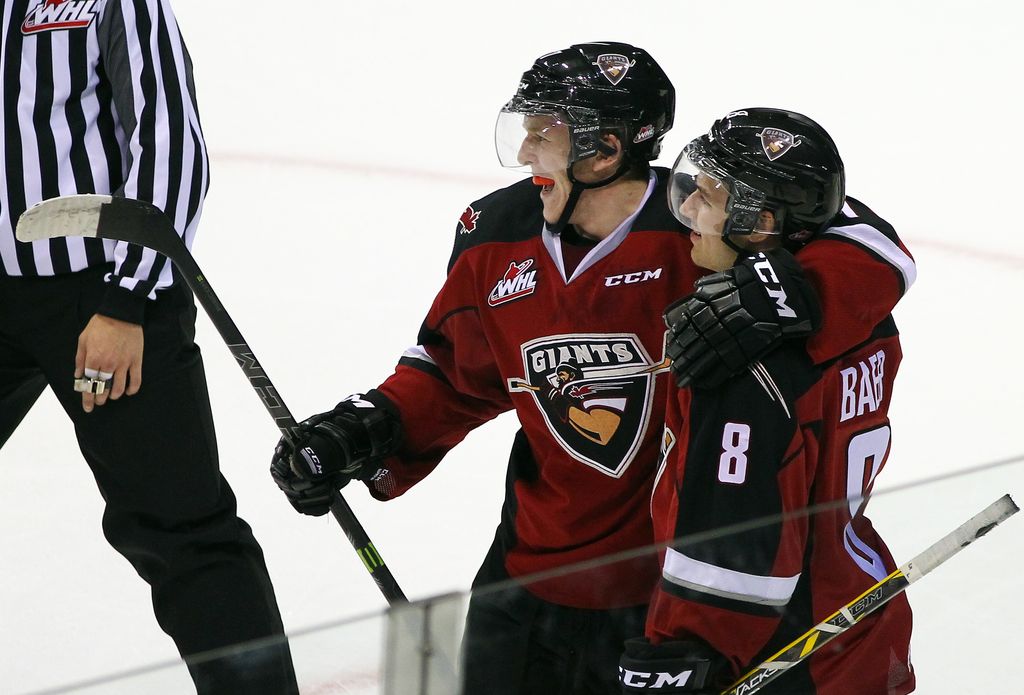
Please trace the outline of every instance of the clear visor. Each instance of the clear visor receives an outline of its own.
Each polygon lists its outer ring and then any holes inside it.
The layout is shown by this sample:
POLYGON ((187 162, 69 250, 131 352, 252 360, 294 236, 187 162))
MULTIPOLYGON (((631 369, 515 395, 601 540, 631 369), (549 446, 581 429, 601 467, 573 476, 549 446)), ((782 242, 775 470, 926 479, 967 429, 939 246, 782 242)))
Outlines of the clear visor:
POLYGON ((574 162, 596 153, 597 124, 573 123, 559 112, 540 110, 526 111, 512 110, 509 104, 499 112, 495 128, 495 143, 497 156, 503 167, 536 175, 549 175, 564 171, 574 162))
POLYGON ((748 235, 754 233, 773 235, 781 234, 782 223, 781 214, 766 203, 764 194, 742 182, 727 176, 713 160, 702 156, 701 150, 690 144, 678 157, 671 173, 668 191, 668 202, 672 213, 682 224, 702 235, 748 235))

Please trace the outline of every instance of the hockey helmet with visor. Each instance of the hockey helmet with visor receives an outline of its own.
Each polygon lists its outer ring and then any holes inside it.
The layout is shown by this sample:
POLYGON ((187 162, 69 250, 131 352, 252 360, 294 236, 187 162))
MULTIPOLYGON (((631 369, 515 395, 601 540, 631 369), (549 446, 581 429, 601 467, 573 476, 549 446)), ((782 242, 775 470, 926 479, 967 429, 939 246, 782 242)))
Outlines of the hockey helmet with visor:
POLYGON ((841 209, 845 199, 843 163, 830 136, 814 121, 794 112, 768 108, 752 108, 733 112, 715 122, 709 133, 693 140, 686 146, 673 167, 668 193, 670 209, 683 224, 702 234, 721 234, 725 239, 757 233, 781 235, 789 246, 800 245, 825 227, 841 209))
POLYGON ((598 154, 615 155, 616 149, 601 139, 606 134, 616 134, 628 160, 648 162, 657 157, 663 137, 672 126, 674 114, 674 88, 658 64, 642 49, 624 43, 596 42, 576 45, 541 56, 522 77, 516 93, 500 111, 495 130, 495 141, 498 158, 503 167, 540 174, 569 169, 574 163, 598 154))

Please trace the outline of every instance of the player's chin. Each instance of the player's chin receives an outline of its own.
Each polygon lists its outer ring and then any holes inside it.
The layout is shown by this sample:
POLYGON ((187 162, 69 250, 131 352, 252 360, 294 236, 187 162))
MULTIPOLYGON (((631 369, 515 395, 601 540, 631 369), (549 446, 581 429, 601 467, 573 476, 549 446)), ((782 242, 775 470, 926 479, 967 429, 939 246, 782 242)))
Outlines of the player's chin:
POLYGON ((565 200, 553 201, 543 200, 543 217, 548 224, 555 224, 560 218, 565 206, 565 200))
POLYGON ((541 190, 540 195, 543 207, 543 215, 548 224, 556 222, 560 218, 569 197, 559 190, 557 186, 545 187, 541 190))

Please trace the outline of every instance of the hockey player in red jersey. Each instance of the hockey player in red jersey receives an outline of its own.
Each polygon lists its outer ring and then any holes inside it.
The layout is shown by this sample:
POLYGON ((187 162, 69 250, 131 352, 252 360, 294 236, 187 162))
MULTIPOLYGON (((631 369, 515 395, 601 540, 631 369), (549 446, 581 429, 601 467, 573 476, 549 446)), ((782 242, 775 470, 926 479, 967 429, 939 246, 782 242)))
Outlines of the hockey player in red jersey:
MULTIPOLYGON (((648 600, 660 571, 654 555, 593 566, 603 558, 651 544, 649 503, 658 457, 668 383, 662 308, 690 292, 702 271, 692 263, 690 236, 665 206, 669 170, 651 165, 674 118, 675 92, 665 73, 645 50, 621 43, 580 44, 540 57, 522 78, 514 96, 500 112, 495 138, 501 164, 522 169, 532 177, 476 200, 461 213, 447 277, 420 329, 418 340, 384 383, 302 423, 295 448, 281 441, 270 466, 276 482, 299 512, 326 514, 331 492, 354 478, 363 480, 376 499, 394 499, 425 477, 468 432, 502 412, 515 409, 522 426, 513 443, 508 466, 506 501, 492 546, 473 584, 477 589, 512 577, 519 586, 500 592, 474 592, 468 611, 463 663, 466 694, 618 693, 615 664, 625 639, 642 632, 648 600), (556 574, 577 563, 589 563, 589 569, 556 574)), ((774 313, 755 306, 730 321, 729 330, 758 327, 744 346, 758 353, 810 329, 814 307, 793 305, 804 321, 782 326, 774 313)), ((850 273, 863 275, 864 314, 886 315, 903 291, 884 292, 892 269, 862 247, 850 245, 850 273)), ((712 378, 722 365, 698 353, 689 367, 693 379, 712 378)), ((782 284, 803 281, 798 265, 782 284)))
MULTIPOLYGON (((820 338, 790 341, 717 387, 670 388, 664 439, 664 457, 651 504, 657 542, 672 544, 662 553, 662 575, 647 617, 646 639, 630 641, 619 666, 624 693, 716 693, 893 571, 896 564, 864 513, 867 496, 886 459, 891 435, 887 413, 901 354, 896 326, 888 315, 866 334, 863 320, 840 323, 828 340, 845 342, 850 348, 822 362, 820 338), (687 543, 685 537, 739 525, 749 529, 687 543), (820 504, 809 516, 802 511, 820 504)), ((738 289, 787 315, 791 301, 775 280, 796 262, 782 247, 798 249, 811 239, 817 240, 795 254, 807 276, 818 277, 824 315, 842 318, 831 303, 857 304, 860 296, 830 269, 841 265, 839 245, 854 234, 890 251, 896 247, 886 225, 855 200, 844 198, 842 161, 830 137, 818 124, 799 114, 775 109, 747 109, 729 114, 684 149, 674 169, 669 203, 692 232, 694 262, 719 273, 702 278, 696 294, 668 309, 669 352, 679 357, 701 342, 720 344, 734 339, 718 335, 723 317, 735 309, 716 300, 738 289)), ((786 673, 768 690, 803 695, 897 695, 913 691, 915 682, 909 656, 911 610, 904 593, 786 673)))

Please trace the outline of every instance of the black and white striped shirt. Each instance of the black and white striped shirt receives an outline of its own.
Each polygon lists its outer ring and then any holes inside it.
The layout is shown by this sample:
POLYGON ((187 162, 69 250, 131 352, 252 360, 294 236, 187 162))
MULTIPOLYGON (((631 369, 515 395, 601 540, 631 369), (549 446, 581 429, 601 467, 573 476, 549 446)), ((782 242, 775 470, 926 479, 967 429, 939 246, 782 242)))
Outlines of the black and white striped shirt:
POLYGON ((107 281, 123 289, 106 293, 140 306, 172 282, 170 262, 146 248, 106 240, 63 238, 26 243, 17 242, 13 231, 20 213, 40 200, 76 193, 105 193, 150 201, 170 215, 187 245, 192 243, 208 183, 208 162, 197 110, 190 60, 168 0, 4 0, 0 65, 0 123, 3 166, 0 179, 0 276, 53 276, 113 262, 114 271, 107 281))

